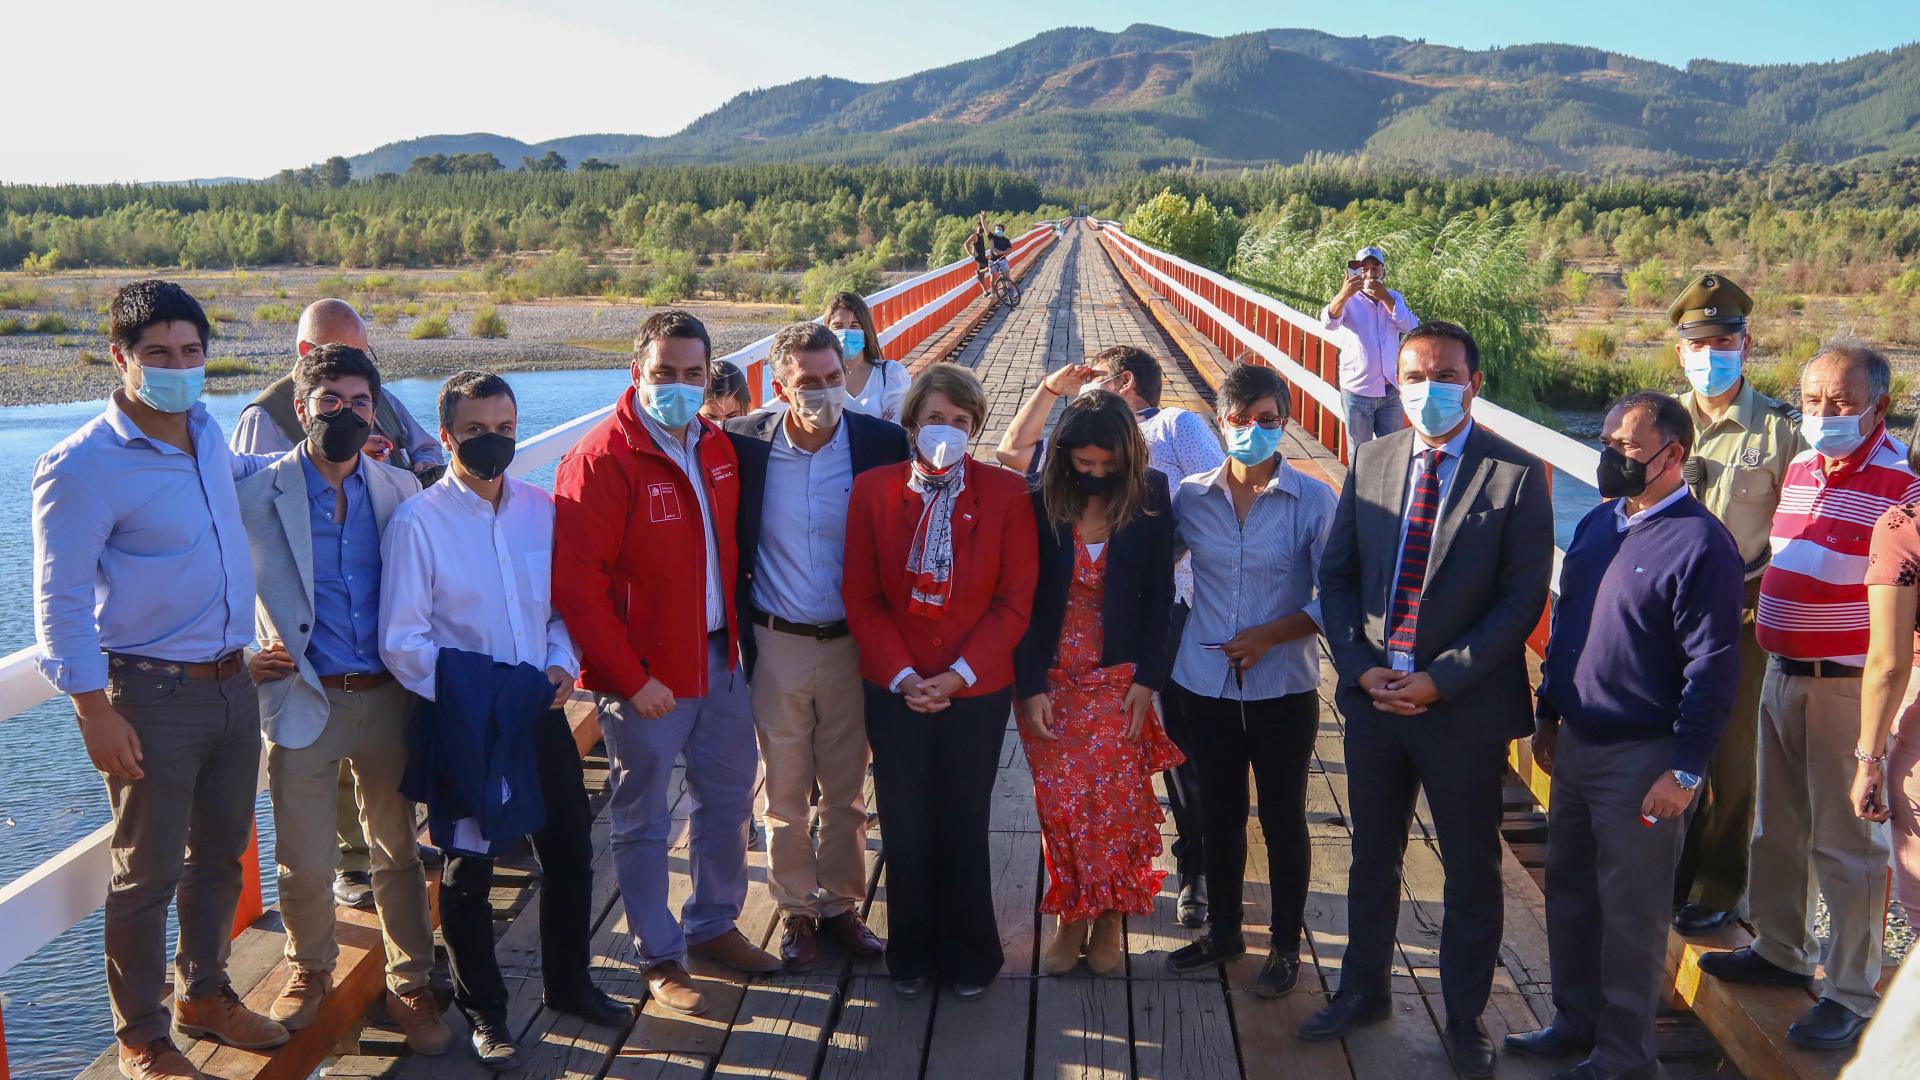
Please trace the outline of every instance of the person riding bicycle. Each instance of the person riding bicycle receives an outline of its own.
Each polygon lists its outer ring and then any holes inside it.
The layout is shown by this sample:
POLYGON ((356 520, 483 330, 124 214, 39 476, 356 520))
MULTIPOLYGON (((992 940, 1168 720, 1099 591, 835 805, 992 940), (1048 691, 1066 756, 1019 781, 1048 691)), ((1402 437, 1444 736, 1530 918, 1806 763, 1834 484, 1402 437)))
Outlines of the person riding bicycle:
POLYGON ((963 243, 964 251, 976 261, 976 278, 981 286, 984 295, 992 295, 992 284, 990 276, 992 272, 1006 273, 1008 269, 1007 254, 1012 246, 1012 241, 1004 235, 1004 225, 996 224, 990 234, 987 227, 985 212, 980 212, 976 227, 963 243))

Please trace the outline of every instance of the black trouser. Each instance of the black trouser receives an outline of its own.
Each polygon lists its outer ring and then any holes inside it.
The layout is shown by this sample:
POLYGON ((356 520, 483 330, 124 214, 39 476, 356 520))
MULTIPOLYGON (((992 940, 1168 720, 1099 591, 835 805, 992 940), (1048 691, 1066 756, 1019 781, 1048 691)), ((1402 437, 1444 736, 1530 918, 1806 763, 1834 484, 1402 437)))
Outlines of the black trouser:
MULTIPOLYGON (((579 754, 563 712, 552 709, 537 722, 535 749, 546 814, 546 824, 530 838, 541 868, 540 932, 544 983, 549 993, 576 998, 589 980, 589 949, 592 926, 591 816, 579 754)), ((439 901, 442 929, 449 955, 456 1004, 470 1017, 476 1015, 498 1024, 507 1021, 508 997, 494 951, 493 914, 489 900, 494 864, 491 858, 447 852, 439 901)))
MULTIPOLYGON (((1204 819, 1198 767, 1194 760, 1194 751, 1182 742, 1183 730, 1177 714, 1181 707, 1181 696, 1166 692, 1161 698, 1163 727, 1188 760, 1162 772, 1176 834, 1171 850, 1182 886, 1202 874, 1205 868, 1204 819)), ((1182 634, 1191 610, 1187 604, 1177 602, 1173 605, 1170 626, 1169 656, 1177 656, 1182 634)))
POLYGON ((1439 962, 1443 996, 1450 1019, 1464 1021, 1480 1017, 1487 1001, 1502 936, 1503 909, 1501 821, 1507 744, 1490 740, 1463 740, 1452 735, 1452 725, 1435 725, 1428 718, 1354 715, 1371 703, 1343 702, 1352 840, 1348 889, 1349 941, 1342 966, 1341 993, 1387 994, 1398 921, 1402 864, 1418 794, 1424 786, 1435 829, 1445 878, 1439 962))
POLYGON ((940 977, 952 983, 984 985, 998 973, 1004 960, 994 909, 988 836, 991 798, 1012 704, 1012 686, 978 697, 954 697, 946 710, 927 715, 910 710, 900 695, 865 682, 866 721, 876 793, 883 829, 888 923, 887 966, 894 978, 940 977))
POLYGON ((1298 954, 1308 883, 1310 852, 1304 805, 1308 767, 1318 729, 1318 698, 1313 691, 1247 702, 1199 695, 1173 683, 1168 696, 1178 697, 1181 735, 1172 736, 1198 768, 1205 825, 1205 872, 1210 904, 1210 936, 1216 944, 1238 948, 1242 943, 1242 897, 1247 845, 1245 828, 1249 810, 1248 769, 1252 770, 1257 792, 1258 814, 1268 853, 1272 946, 1277 955, 1298 954))

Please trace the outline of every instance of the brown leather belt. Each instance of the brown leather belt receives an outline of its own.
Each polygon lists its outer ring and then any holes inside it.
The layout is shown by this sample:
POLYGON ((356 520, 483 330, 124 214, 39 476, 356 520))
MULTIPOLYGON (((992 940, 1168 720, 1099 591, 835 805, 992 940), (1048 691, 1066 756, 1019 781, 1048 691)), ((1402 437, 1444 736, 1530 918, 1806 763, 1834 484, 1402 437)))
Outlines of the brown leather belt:
POLYGON ((351 693, 367 692, 388 685, 394 681, 393 675, 385 671, 369 673, 350 673, 339 675, 319 676, 320 682, 323 687, 342 690, 351 693))
POLYGON ((756 624, 778 632, 813 638, 820 641, 834 640, 850 634, 849 624, 843 619, 829 624, 808 624, 791 622, 770 614, 755 610, 751 620, 756 624))
POLYGON ((246 664, 244 650, 236 650, 211 662, 191 663, 163 660, 129 654, 107 652, 110 674, 155 676, 179 679, 227 679, 245 670, 246 664))

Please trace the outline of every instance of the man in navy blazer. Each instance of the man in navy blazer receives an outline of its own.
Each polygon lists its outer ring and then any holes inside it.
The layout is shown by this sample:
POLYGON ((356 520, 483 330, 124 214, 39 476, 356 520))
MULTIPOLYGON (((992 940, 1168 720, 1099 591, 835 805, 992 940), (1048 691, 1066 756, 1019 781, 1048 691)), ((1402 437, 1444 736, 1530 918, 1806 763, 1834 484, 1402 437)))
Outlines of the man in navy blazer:
POLYGON ((800 322, 775 334, 769 358, 774 391, 789 408, 756 412, 727 422, 739 462, 741 496, 737 520, 739 583, 735 593, 741 624, 752 628, 740 638, 766 777, 763 808, 768 830, 769 882, 782 917, 781 958, 790 970, 804 970, 818 959, 817 936, 824 931, 855 956, 879 956, 884 946, 857 914, 866 887, 864 785, 869 758, 858 653, 846 621, 841 591, 847 507, 855 475, 909 459, 907 433, 897 425, 845 409, 844 361, 838 339, 821 324, 800 322), (809 798, 818 785, 818 850, 809 830, 809 798))

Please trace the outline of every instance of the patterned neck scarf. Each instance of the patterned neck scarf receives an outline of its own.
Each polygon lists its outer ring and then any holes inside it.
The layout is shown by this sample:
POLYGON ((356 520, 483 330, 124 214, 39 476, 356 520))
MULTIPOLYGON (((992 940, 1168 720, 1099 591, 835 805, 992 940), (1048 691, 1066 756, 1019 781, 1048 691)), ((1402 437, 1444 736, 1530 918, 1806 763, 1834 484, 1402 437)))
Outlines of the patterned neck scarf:
POLYGON ((906 568, 911 582, 908 611, 927 617, 936 617, 944 612, 952 591, 952 517, 957 498, 964 488, 965 461, 959 462, 943 472, 932 472, 915 456, 908 488, 926 496, 922 513, 913 535, 906 568))

